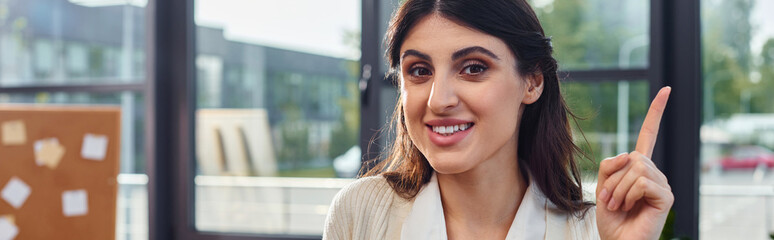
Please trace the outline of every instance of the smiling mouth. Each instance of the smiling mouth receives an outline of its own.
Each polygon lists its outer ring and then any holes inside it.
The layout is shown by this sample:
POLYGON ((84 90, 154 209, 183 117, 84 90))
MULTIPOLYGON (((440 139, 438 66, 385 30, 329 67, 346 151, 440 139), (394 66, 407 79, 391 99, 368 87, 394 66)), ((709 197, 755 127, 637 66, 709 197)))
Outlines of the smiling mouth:
POLYGON ((431 128, 432 131, 443 136, 449 136, 453 135, 458 132, 464 131, 468 129, 474 125, 472 122, 470 123, 460 124, 456 125, 446 126, 436 126, 426 125, 431 128))

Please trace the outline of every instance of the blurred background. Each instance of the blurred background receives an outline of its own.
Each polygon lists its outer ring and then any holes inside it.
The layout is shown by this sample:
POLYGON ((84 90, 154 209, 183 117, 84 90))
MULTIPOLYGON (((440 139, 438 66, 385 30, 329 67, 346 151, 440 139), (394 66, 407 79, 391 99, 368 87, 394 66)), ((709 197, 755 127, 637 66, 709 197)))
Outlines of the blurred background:
MULTIPOLYGON (((249 0, 0 0, 0 103, 119 105, 122 109, 121 168, 116 239, 164 239, 163 235, 186 239, 315 239, 320 237, 329 205, 336 192, 355 178, 363 158, 372 159, 389 141, 389 134, 379 134, 395 104, 397 89, 390 81, 382 80, 386 69, 381 41, 391 14, 400 0, 301 0, 283 1, 249 0), (170 52, 166 47, 180 44, 187 52, 164 58, 170 52), (175 132, 172 143, 164 144, 157 135, 175 132), (191 25, 158 25, 175 17, 191 25), (164 94, 179 96, 172 104, 161 100, 164 94), (178 79, 173 71, 189 71, 178 79), (172 117, 159 112, 172 109, 172 117), (159 213, 174 213, 167 219, 159 213), (172 58, 182 63, 167 63, 172 58)), ((666 83, 679 83, 680 79, 663 80, 659 73, 676 71, 660 64, 672 56, 685 53, 696 59, 695 79, 688 88, 675 88, 673 96, 687 90, 699 93, 685 97, 695 111, 670 111, 674 118, 695 119, 686 133, 696 146, 686 143, 690 159, 674 159, 670 153, 685 146, 662 136, 660 168, 672 161, 688 161, 694 169, 673 169, 666 172, 671 181, 682 180, 681 171, 698 184, 675 188, 676 196, 692 196, 695 202, 687 237, 706 239, 767 239, 774 231, 774 43, 774 1, 764 0, 699 0, 673 8, 694 10, 694 40, 695 52, 669 45, 674 22, 661 19, 664 15, 678 16, 664 0, 530 0, 552 42, 560 67, 563 91, 569 105, 581 119, 573 126, 577 142, 591 157, 581 161, 584 181, 593 187, 599 160, 632 150, 654 90, 666 83)), ((682 125, 665 126, 673 130, 682 125)))

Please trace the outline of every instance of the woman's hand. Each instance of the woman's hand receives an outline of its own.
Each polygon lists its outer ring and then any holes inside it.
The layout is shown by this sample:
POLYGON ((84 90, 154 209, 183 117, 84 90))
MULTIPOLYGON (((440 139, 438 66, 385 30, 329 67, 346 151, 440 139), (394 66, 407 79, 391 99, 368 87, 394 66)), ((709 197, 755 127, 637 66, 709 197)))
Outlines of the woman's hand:
POLYGON ((672 88, 666 87, 661 89, 653 101, 647 114, 639 135, 635 151, 603 160, 600 164, 596 194, 597 198, 596 219, 600 237, 604 239, 658 239, 663 228, 670 209, 674 201, 674 197, 665 175, 661 172, 650 159, 657 137, 660 121, 670 93, 672 88))

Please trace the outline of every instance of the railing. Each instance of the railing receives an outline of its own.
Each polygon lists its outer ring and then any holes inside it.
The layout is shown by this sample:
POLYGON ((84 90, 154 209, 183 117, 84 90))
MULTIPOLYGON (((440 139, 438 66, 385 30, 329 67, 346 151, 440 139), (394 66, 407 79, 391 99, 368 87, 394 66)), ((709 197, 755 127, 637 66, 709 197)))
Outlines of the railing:
POLYGON ((699 223, 700 235, 701 239, 770 239, 769 235, 772 233, 772 218, 774 214, 771 207, 774 199, 774 185, 716 185, 703 185, 699 186, 700 200, 700 210, 699 223))
MULTIPOLYGON (((324 219, 333 196, 354 179, 253 177, 211 176, 197 176, 194 180, 197 187, 196 204, 197 229, 211 231, 258 233, 266 233, 321 234, 324 219)), ((700 230, 702 239, 767 239, 772 229, 774 213, 772 206, 774 199, 774 185, 740 185, 706 184, 699 187, 700 197, 700 230)), ((118 204, 117 239, 147 239, 147 186, 148 178, 143 174, 120 174, 117 180, 120 184, 118 204)), ((592 182, 584 182, 584 189, 593 194, 596 183, 592 182)))

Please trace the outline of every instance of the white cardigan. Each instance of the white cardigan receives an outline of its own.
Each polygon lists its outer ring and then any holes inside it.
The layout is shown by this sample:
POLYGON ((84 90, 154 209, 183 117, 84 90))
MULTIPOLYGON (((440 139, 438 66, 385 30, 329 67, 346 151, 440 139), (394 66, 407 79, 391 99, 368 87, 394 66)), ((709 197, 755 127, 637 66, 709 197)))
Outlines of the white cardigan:
MULTIPOLYGON (((335 240, 344 239, 400 239, 402 227, 413 206, 414 199, 408 200, 397 195, 384 178, 380 176, 362 178, 350 184, 341 190, 335 197, 327 216, 323 238, 335 240)), ((595 216, 595 209, 589 209, 585 217, 581 219, 569 214, 563 213, 548 201, 546 205, 546 220, 545 239, 599 239, 595 216)))

